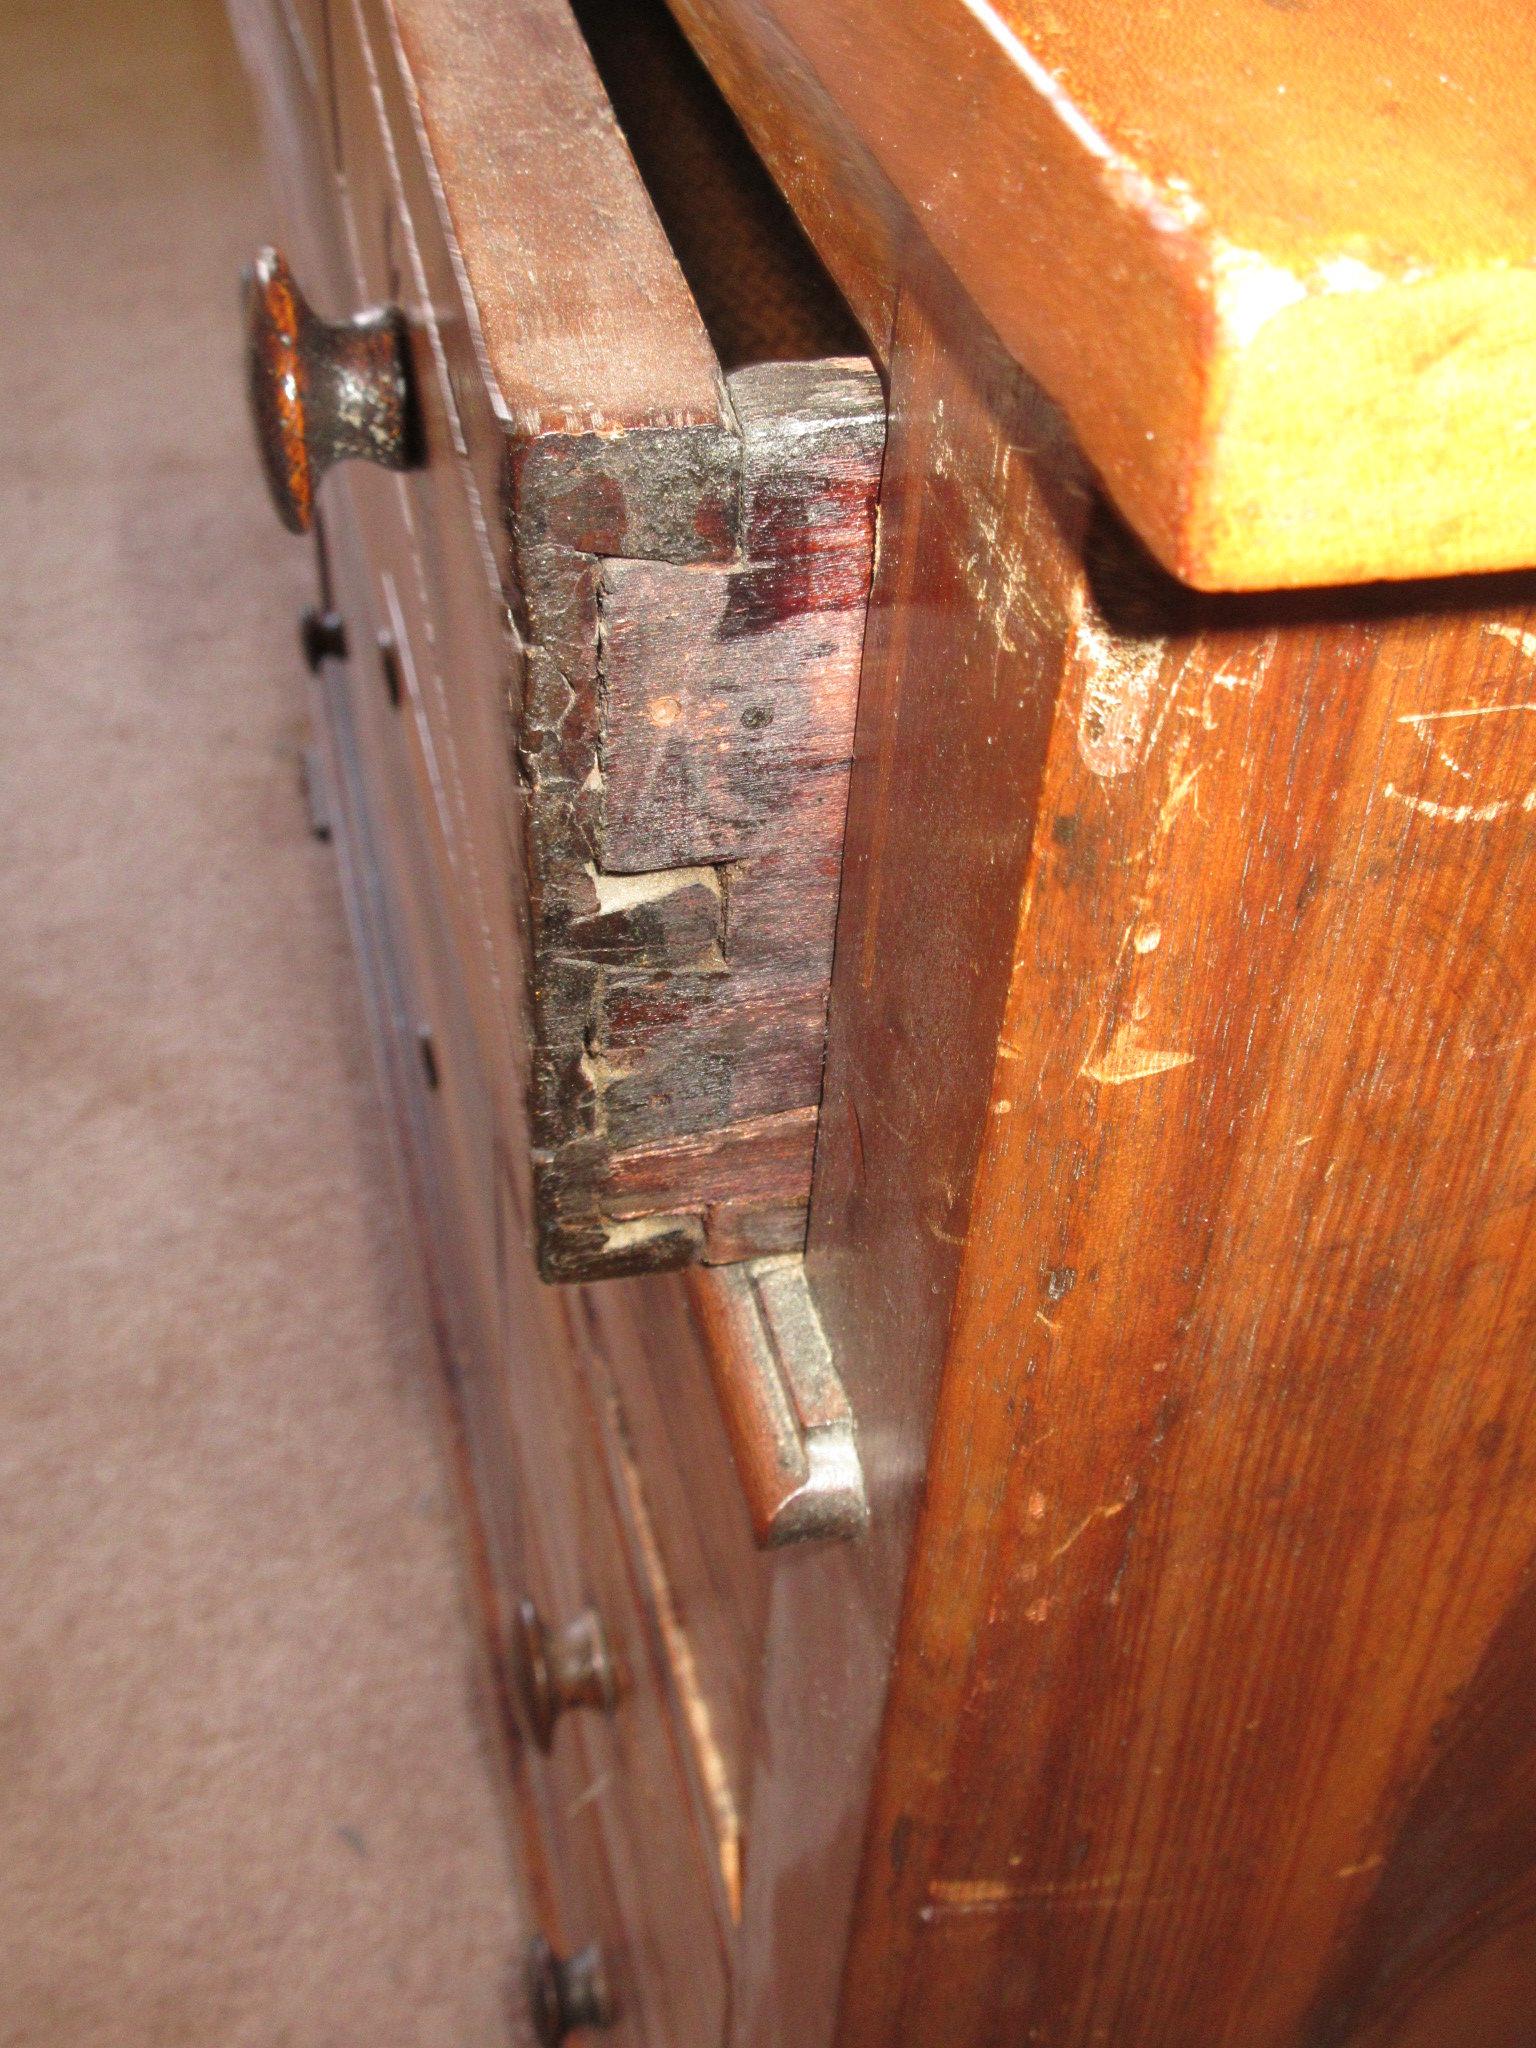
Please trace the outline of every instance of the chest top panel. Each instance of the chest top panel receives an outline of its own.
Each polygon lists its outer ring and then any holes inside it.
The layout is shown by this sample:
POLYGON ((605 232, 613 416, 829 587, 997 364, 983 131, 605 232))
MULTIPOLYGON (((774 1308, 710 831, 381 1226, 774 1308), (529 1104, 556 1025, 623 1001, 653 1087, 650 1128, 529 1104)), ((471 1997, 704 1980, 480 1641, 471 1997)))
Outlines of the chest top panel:
POLYGON ((1524 566, 1536 561, 1536 482, 1524 451, 1536 398, 1536 85, 1522 55, 1530 18, 1518 0, 1396 8, 1386 0, 1171 0, 1129 8, 1101 0, 673 0, 717 70, 726 52, 740 93, 797 65, 797 98, 836 138, 827 160, 872 160, 894 205, 914 218, 1013 355, 1059 402, 1118 506, 1167 566, 1197 587, 1242 589, 1347 582, 1524 566))

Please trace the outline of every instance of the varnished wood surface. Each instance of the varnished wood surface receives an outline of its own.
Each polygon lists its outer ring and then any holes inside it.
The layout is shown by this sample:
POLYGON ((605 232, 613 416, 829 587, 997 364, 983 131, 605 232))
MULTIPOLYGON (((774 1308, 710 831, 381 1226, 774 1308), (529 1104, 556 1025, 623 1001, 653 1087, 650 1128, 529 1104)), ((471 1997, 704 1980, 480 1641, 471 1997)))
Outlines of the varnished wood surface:
MULTIPOLYGON (((604 1287, 593 1302, 535 1279, 515 996, 503 963, 517 940, 515 894, 479 893, 484 882, 516 880, 514 831, 501 594, 515 546, 486 514, 506 480, 505 443, 475 351, 473 305, 465 307, 419 145, 425 105, 383 8, 339 0, 332 9, 338 157, 344 174, 350 293, 407 306, 426 431, 427 467, 403 479, 352 467, 326 482, 354 662, 350 692, 375 776, 359 807, 375 836, 356 864, 392 899, 395 942, 412 984, 390 1020, 416 1148, 428 1161, 420 1222, 447 1273, 445 1341, 478 1475, 499 1616, 519 1591, 534 1589, 558 1620, 594 1599, 612 1614, 634 1724, 612 1734, 579 1715, 558 1732, 555 1764, 521 1768, 542 1926, 565 1949, 597 1936, 607 1945, 623 2003, 618 2039, 661 2048, 707 2048, 721 2036, 725 1974, 743 1907, 743 1819, 762 1780, 815 1782, 819 1756, 760 1742, 762 1694, 820 1660, 770 1621, 778 1594, 752 1537, 695 1324, 675 1286, 604 1287), (672 1404, 691 1393, 704 1411, 682 1418, 672 1404)), ((772 719, 737 728, 772 732, 780 757, 841 788, 848 743, 847 677, 824 706, 796 704, 790 670, 852 662, 869 551, 870 503, 882 421, 868 369, 744 371, 736 389, 759 454, 746 481, 747 560, 704 568, 732 616, 715 677, 672 634, 673 684, 707 712, 722 683, 750 687, 752 639, 774 646, 772 719), (826 500, 807 492, 768 394, 784 376, 821 393, 801 418, 818 446, 826 500), (788 517, 817 527, 822 544, 799 556, 785 544, 788 517)), ((774 868, 752 841, 764 822, 731 763, 712 758, 669 778, 664 749, 647 746, 628 781, 615 762, 615 860, 668 834, 716 833, 698 852, 741 865, 737 939, 753 940, 742 912, 756 896, 773 908, 774 868)), ((522 539, 654 536, 680 508, 676 493, 649 508, 650 529, 619 519, 600 489, 539 502, 549 524, 522 539)), ((667 632, 634 603, 657 562, 610 559, 618 637, 667 632)), ((837 868, 829 841, 802 878, 829 918, 837 868)), ((633 660, 618 679, 634 723, 656 695, 633 660)), ((696 555, 716 551, 727 528, 719 521, 693 535, 696 555)), ((793 798, 793 778, 774 784, 768 810, 793 798)))
MULTIPOLYGON (((510 1670, 505 1697, 537 1924, 566 1952, 601 1941, 620 2008, 614 2044, 714 2043, 725 2025, 727 1871, 687 1714, 672 1679, 666 1574, 646 1571, 627 1530, 643 1517, 635 1490, 615 1478, 607 1399, 576 1360, 583 1347, 574 1295, 542 1287, 535 1276, 517 1045, 467 874, 471 853, 511 849, 503 644, 495 632, 494 580, 465 511, 474 473, 456 451, 450 384, 437 376, 435 327, 417 324, 431 462, 407 480, 353 467, 326 484, 327 548, 352 660, 327 667, 320 704, 342 798, 336 821, 395 1120, 406 1156, 414 1220, 431 1273, 446 1364, 462 1411, 485 1536, 491 1635, 506 1650, 506 1618, 519 1596, 532 1594, 555 1625, 593 1604, 603 1616, 621 1679, 623 1716, 585 1726, 579 1713, 560 1725, 548 1767, 521 1753, 510 1670), (652 1858, 668 1871, 665 1889, 650 1881, 652 1858)), ((379 141, 377 83, 355 16, 333 14, 349 206, 342 210, 357 290, 420 302, 420 250, 408 231, 379 141)), ((308 218, 320 231, 338 197, 330 180, 304 195, 308 218)), ((720 1483, 735 1485, 722 1444, 720 1483)), ((500 897, 509 930, 515 906, 500 897)))
MULTIPOLYGON (((430 0, 337 0, 331 11, 337 128, 358 291, 406 307, 426 466, 397 489, 374 475, 342 479, 363 520, 396 635, 428 816, 479 1006, 504 1129, 522 1128, 507 1099, 531 1085, 539 1225, 547 1272, 565 1278, 799 1248, 804 1237, 852 713, 883 428, 882 394, 867 363, 749 364, 724 377, 626 149, 569 15, 531 10, 518 61, 542 66, 535 103, 573 134, 592 132, 600 172, 501 125, 509 77, 430 0), (585 206, 607 204, 605 178, 649 229, 612 272, 584 263, 579 291, 542 272, 537 319, 510 319, 495 363, 486 353, 498 317, 519 295, 506 270, 510 246, 531 260, 548 239, 570 265, 585 206), (593 298, 650 363, 591 365, 593 298), (702 348, 713 367, 703 410, 678 401, 702 348), (599 394, 601 415, 571 416, 569 389, 599 394), (631 405, 601 378, 632 376, 647 405, 631 405), (630 298, 649 307, 649 328, 632 328, 630 298), (512 377, 523 395, 509 416, 502 387, 512 377)), ((829 288, 800 244, 792 264, 775 273, 790 333, 823 334, 829 288)), ((761 275, 753 244, 733 237, 731 250, 697 257, 715 304, 761 275)), ((675 33, 644 73, 659 112, 680 63, 695 70, 690 106, 710 89, 675 33)), ((752 234, 771 230, 771 208, 742 213, 752 234)))
POLYGON ((674 256, 638 180, 566 0, 538 0, 512 8, 434 5, 432 0, 391 0, 389 8, 439 181, 491 385, 519 438, 552 432, 610 434, 640 426, 719 425, 721 414, 716 359, 674 256))
MULTIPOLYGON (((1536 591, 1519 576, 1274 598, 1199 598, 1164 575, 1096 499, 1071 427, 993 337, 920 224, 870 183, 873 153, 812 117, 827 97, 802 52, 759 115, 802 211, 885 353, 893 415, 859 712, 809 1264, 859 1424, 874 1513, 867 1541, 766 1562, 754 1553, 696 1330, 669 1275, 565 1294, 534 1282, 527 1191, 513 1160, 487 1156, 459 1020, 434 1099, 441 1175, 462 1180, 465 1308, 504 1321, 465 1376, 503 1586, 523 1573, 567 1612, 601 1592, 648 1687, 644 1742, 576 1717, 560 1772, 540 1778, 533 1843, 564 1838, 546 1880, 552 1932, 613 1941, 641 2040, 784 2048, 1529 2048, 1536 2000, 1536 1828, 1528 1700, 1536 1669, 1529 1350, 1536 1320, 1529 925, 1536 591), (635 1828, 660 1786, 655 1843, 682 1842, 675 1913, 635 1828), (650 1774, 608 1802, 609 1770, 650 1774)), ((402 255, 429 277, 471 480, 500 479, 480 443, 473 321, 453 322, 452 238, 402 255)), ((733 10, 735 58, 752 77, 748 11, 733 10)))
MULTIPOLYGON (((865 1541, 797 1559, 776 1585, 775 1636, 799 1647, 773 1668, 764 1707, 782 1762, 760 1776, 748 1815, 747 1901, 738 1982, 738 2041, 756 2048, 824 2048, 834 2035, 869 1792, 934 1404, 946 1369, 947 1340, 1010 965, 1006 949, 1033 831, 1035 789, 1068 622, 1075 495, 1058 511, 1010 445, 1058 438, 1050 412, 1002 359, 969 352, 974 326, 946 327, 914 280, 904 292, 893 354, 890 436, 882 490, 880 563, 866 639, 808 1262, 818 1302, 857 1420, 873 1515, 865 1541), (1006 584, 993 544, 1028 531, 1035 537, 1036 581, 1006 584)), ((894 1970, 909 1938, 905 1927, 888 1954, 894 1970)))
POLYGON ((1370 0, 1320 10, 1248 0, 1130 14, 1101 0, 1038 1, 675 0, 676 9, 827 250, 841 244, 857 287, 910 219, 945 260, 1011 352, 1058 400, 1120 509, 1173 572, 1208 589, 1318 584, 1522 565, 1536 560, 1536 491, 1509 429, 1536 405, 1532 106, 1521 56, 1529 22, 1516 0, 1401 10, 1370 0))
MULTIPOLYGON (((1536 1519, 1527 1478, 1536 1449, 1529 1357, 1536 1312, 1529 929, 1536 586, 1528 577, 1283 599, 1198 599, 1170 580, 1102 513, 1088 515, 1042 422, 1026 435, 1005 389, 962 436, 997 437, 985 518, 1025 547, 997 677, 1030 854, 982 956, 1009 987, 986 1067, 980 1162, 962 1222, 944 1211, 933 1131, 893 1109, 887 1050, 834 1041, 826 1129, 845 1090, 860 1115, 812 1209, 822 1306, 848 1353, 902 1354, 906 1379, 937 1388, 936 1414, 841 2006, 840 2048, 1047 2042, 1054 2048, 1311 2048, 1357 2041, 1521 2048, 1536 1994, 1530 1732, 1523 1725, 1536 1519), (940 1303, 910 1282, 915 1224, 940 1303), (892 1187, 928 1189, 926 1210, 892 1212, 892 1187)), ((876 835, 856 906, 902 871, 891 761, 932 800, 926 764, 867 693, 852 810, 876 835)), ((909 921, 901 967, 889 945, 838 955, 907 1021, 937 944, 909 921)), ((903 609, 947 616, 958 646, 977 616, 938 568, 917 570, 903 609)), ((920 458, 941 501, 956 467, 950 398, 920 458)), ((974 774, 936 851, 993 812, 974 774)), ((967 343, 941 311, 937 348, 954 362, 967 343)))
MULTIPOLYGON (((566 1303, 534 1280, 523 1218, 501 1190, 483 1074, 426 849, 421 845, 392 712, 368 662, 350 671, 331 665, 324 678, 323 723, 342 796, 338 834, 416 1221, 473 1466, 493 1582, 486 1588, 499 1647, 506 1648, 503 1618, 519 1597, 533 1597, 553 1625, 591 1608, 600 1615, 626 1710, 611 1721, 573 1713, 559 1724, 549 1765, 535 1767, 514 1699, 506 1703, 514 1736, 514 1789, 525 1804, 525 1850, 541 1925, 568 1949, 600 1939, 622 2013, 615 2048, 717 2040, 723 2024, 725 1983, 708 1860, 682 1776, 683 1755, 649 1629, 619 1536, 599 1445, 570 1356, 566 1303), (672 1878, 664 1900, 636 1865, 655 1854, 672 1878), (515 1433, 500 1410, 514 1388, 520 1411, 515 1433), (420 1053, 423 1032, 433 1047, 429 1081, 420 1053)), ((330 537, 341 599, 353 624, 367 617, 367 584, 353 534, 334 522, 330 537)))

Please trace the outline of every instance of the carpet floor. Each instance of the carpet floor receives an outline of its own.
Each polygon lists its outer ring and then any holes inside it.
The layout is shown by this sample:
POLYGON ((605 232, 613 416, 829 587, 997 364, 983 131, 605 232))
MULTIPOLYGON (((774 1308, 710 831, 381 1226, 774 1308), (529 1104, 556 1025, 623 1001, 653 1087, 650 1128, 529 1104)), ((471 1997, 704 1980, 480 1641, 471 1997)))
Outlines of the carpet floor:
POLYGON ((475 2048, 514 2040, 507 1984, 518 1933, 496 1781, 482 1727, 430 1355, 401 1231, 329 851, 309 837, 296 768, 303 714, 293 621, 306 592, 305 550, 280 532, 261 495, 242 413, 235 284, 239 262, 271 229, 242 81, 216 0, 0 0, 0 385, 7 397, 0 498, 0 1904, 0 2045, 13 2048, 475 2048))

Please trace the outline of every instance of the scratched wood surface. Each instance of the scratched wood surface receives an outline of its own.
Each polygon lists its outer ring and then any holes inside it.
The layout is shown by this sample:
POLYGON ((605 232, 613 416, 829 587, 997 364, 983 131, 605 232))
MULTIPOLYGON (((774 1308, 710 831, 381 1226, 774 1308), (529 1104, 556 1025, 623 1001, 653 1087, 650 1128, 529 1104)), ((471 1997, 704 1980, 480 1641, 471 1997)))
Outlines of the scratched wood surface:
POLYGON ((1204 588, 1259 588, 1518 566, 1536 561, 1536 490, 1508 429, 1536 404, 1536 281, 1529 267, 1536 146, 1521 0, 1400 10, 1383 0, 1316 8, 1270 0, 1230 0, 1129 14, 1110 0, 901 0, 672 0, 822 247, 851 246, 868 328, 880 347, 881 256, 914 217, 1010 350, 1060 402, 1120 509, 1170 569, 1204 588))
MULTIPOLYGON (((875 1517, 868 1541, 764 1564, 752 1554, 676 1278, 662 1274, 579 1293, 534 1284, 525 1189, 473 1110, 471 1033, 443 1030, 441 1171, 473 1183, 458 1251, 481 1266, 487 1176, 505 1334, 466 1377, 504 1586, 522 1572, 565 1614, 601 1588, 647 1688, 641 1739, 574 1727, 549 1800, 581 1798, 614 1764, 645 1782, 581 1802, 547 1911, 621 1949, 631 2027, 689 2041, 727 2027, 735 2048, 1093 2048, 1530 2048, 1536 1999, 1536 1595, 1530 1349, 1536 1314, 1530 893, 1536 790, 1536 585, 1515 575, 1275 597, 1200 597, 1168 578, 1102 502, 1075 433, 945 269, 941 204, 927 250, 871 149, 821 118, 830 94, 802 53, 753 85, 757 24, 787 22, 792 1, 678 0, 681 14, 729 13, 737 89, 890 373, 879 563, 860 701, 808 1267, 858 1415, 875 1517), (679 1841, 676 1912, 647 1859, 679 1841)), ((469 313, 438 333, 473 478, 531 493, 543 525, 485 534, 502 577, 519 548, 568 550, 517 586, 557 639, 604 602, 629 649, 697 606, 717 622, 734 577, 736 405, 690 416, 661 494, 630 494, 624 456, 535 435, 522 474, 484 459, 492 396, 469 313)), ((643 907, 657 847, 675 874, 744 856, 753 810, 668 737, 672 697, 724 738, 741 697, 724 635, 704 662, 670 648, 667 691, 620 647, 613 705, 634 743, 586 815, 618 926, 643 907)), ((689 875, 652 938, 698 962, 721 913, 709 877, 689 875)), ((422 232, 423 298, 454 291, 454 236, 422 232)), ((818 698, 795 728, 800 766, 832 760, 818 698)), ((410 79, 391 130, 408 141, 424 111, 410 79)), ((404 14, 363 0, 393 51, 404 14)))
MULTIPOLYGON (((1199 598, 1170 579, 1082 484, 1075 458, 1001 386, 987 414, 893 401, 893 462, 918 464, 958 537, 876 595, 909 621, 873 638, 855 785, 810 1263, 844 1359, 903 1357, 903 1395, 854 1366, 854 1403, 882 1443, 935 1413, 841 2002, 840 2048, 1040 2041, 1056 2048, 1528 2043, 1536 1997, 1536 1753, 1524 1708, 1536 1653, 1533 1338, 1536 1327, 1536 947, 1525 905, 1536 874, 1536 578, 1489 579, 1277 598, 1199 598), (975 673, 1008 755, 1028 855, 993 880, 1008 900, 957 997, 943 920, 898 893, 915 816, 939 876, 996 813, 978 766, 958 789, 886 700, 885 661, 901 676, 911 613, 991 652, 975 673), (996 1024, 935 1127, 888 1067, 944 1058, 946 1009, 996 1024)), ((936 339, 908 297, 897 360, 939 360, 923 381, 952 387, 966 342, 948 314, 936 339)), ((902 1517, 898 1459, 876 1508, 902 1517)))
POLYGON ((802 1247, 814 1144, 848 767, 884 423, 883 395, 868 364, 855 361, 741 369, 725 385, 741 437, 700 462, 692 444, 659 439, 643 465, 613 467, 608 447, 544 450, 514 471, 518 558, 529 647, 520 753, 527 781, 534 972, 533 1124, 542 1258, 550 1278, 573 1278, 802 1247), (697 534, 734 534, 740 560, 701 564, 697 534))
POLYGON ((881 546, 862 676, 807 1269, 855 1412, 874 1515, 867 1538, 785 1559, 775 1576, 759 1713, 766 1738, 745 1809, 746 1895, 736 1977, 735 2041, 760 2048, 824 2048, 833 2036, 868 1793, 933 1408, 1010 964, 997 934, 1010 930, 1034 820, 1031 773, 1051 717, 1052 644, 1066 635, 1065 569, 1046 579, 1047 535, 1061 526, 1008 448, 1054 432, 1053 417, 1001 356, 971 353, 975 322, 962 310, 953 333, 938 330, 909 283, 898 322, 881 504, 881 546), (1038 588, 1014 582, 1017 620, 1001 600, 1002 557, 991 549, 1030 525, 1036 537, 1038 588), (932 459, 942 429, 943 474, 932 459))
MULTIPOLYGON (((396 592, 422 586, 410 669, 481 677, 476 688, 413 691, 434 755, 421 776, 426 812, 444 811, 450 901, 503 996, 482 1006, 496 1078, 523 1069, 531 1097, 536 1219, 546 1273, 565 1279, 799 1247, 803 1243, 862 611, 869 578, 884 402, 867 362, 746 363, 726 377, 568 7, 454 10, 436 0, 334 0, 341 164, 351 203, 359 278, 407 301, 433 457, 419 479, 359 482, 374 558, 396 592), (478 552, 497 590, 479 605, 455 563, 478 552), (514 621, 501 682, 486 641, 505 604, 514 621), (508 1008, 519 948, 527 961, 524 1014, 508 1008), (504 784, 514 755, 523 794, 517 823, 504 784), (514 709, 505 756, 487 730, 514 709), (444 501, 443 478, 467 500, 468 522, 444 501), (589 261, 606 237, 616 245, 611 265, 589 261)), ((774 279, 776 344, 850 332, 804 243, 779 262, 757 247, 782 211, 677 34, 644 52, 648 117, 664 120, 672 91, 694 134, 696 214, 712 188, 734 197, 731 234, 688 243, 718 317, 730 291, 774 279)), ((739 352, 757 330, 745 321, 730 330, 739 352)), ((608 68, 631 61, 622 38, 608 68)))

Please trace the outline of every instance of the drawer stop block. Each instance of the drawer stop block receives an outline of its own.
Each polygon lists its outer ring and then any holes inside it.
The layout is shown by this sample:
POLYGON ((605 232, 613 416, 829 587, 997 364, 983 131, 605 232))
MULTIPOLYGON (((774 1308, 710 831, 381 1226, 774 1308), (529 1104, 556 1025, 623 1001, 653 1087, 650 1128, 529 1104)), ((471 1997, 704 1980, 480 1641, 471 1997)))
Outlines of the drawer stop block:
POLYGON ((780 1255, 690 1271, 689 1290, 705 1334, 710 1365, 758 1545, 766 1549, 808 1539, 846 1539, 862 1534, 869 1524, 869 1507, 852 1414, 799 1255, 780 1255))

